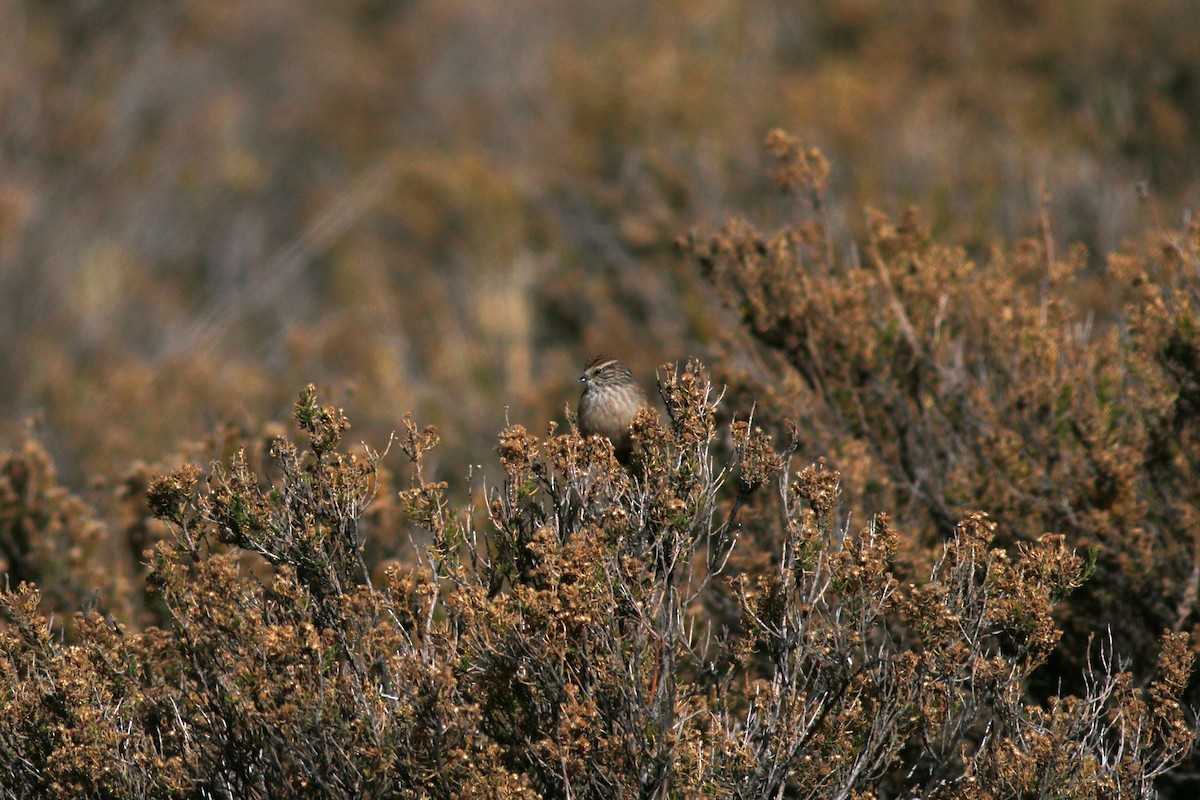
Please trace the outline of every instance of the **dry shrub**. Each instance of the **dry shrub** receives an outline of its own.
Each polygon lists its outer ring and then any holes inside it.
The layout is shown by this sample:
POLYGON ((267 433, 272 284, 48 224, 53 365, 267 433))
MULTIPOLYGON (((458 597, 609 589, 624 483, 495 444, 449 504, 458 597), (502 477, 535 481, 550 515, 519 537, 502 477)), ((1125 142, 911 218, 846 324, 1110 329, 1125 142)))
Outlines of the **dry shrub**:
POLYGON ((0 453, 0 573, 8 585, 38 584, 47 610, 69 620, 76 611, 93 608, 125 618, 131 617, 130 595, 133 579, 129 555, 120 551, 117 538, 91 507, 59 484, 57 473, 47 452, 35 441, 28 438, 18 450, 0 453))
POLYGON ((790 452, 748 420, 734 425, 729 460, 717 459, 717 395, 696 363, 660 372, 666 420, 645 411, 635 423, 635 463, 624 469, 606 440, 553 429, 541 438, 516 425, 502 432, 497 450, 506 475, 479 512, 450 503, 447 486, 427 478, 437 432, 408 420, 396 443, 414 465, 401 499, 414 534, 407 558, 377 579, 367 567, 363 521, 378 485, 379 453, 343 451, 344 415, 303 391, 294 415, 308 442, 277 439, 260 473, 236 455, 204 482, 189 464, 151 482, 148 504, 175 532, 150 553, 150 583, 168 611, 169 625, 137 633, 94 615, 80 615, 75 643, 57 641, 29 584, 4 592, 0 648, 0 782, 13 797, 842 797, 1151 797, 1153 780, 1187 752, 1193 737, 1178 702, 1192 664, 1185 635, 1164 636, 1157 680, 1142 689, 1103 651, 1078 695, 1030 701, 1027 683, 1060 639, 1052 613, 1088 575, 1088 565, 1059 537, 1042 537, 1011 555, 994 548, 995 525, 982 514, 964 515, 928 572, 907 574, 894 556, 907 535, 881 515, 855 532, 837 523, 841 477, 821 463, 793 471, 790 452))
POLYGON ((796 140, 777 132, 770 141, 784 187, 809 200, 801 222, 767 236, 739 219, 710 235, 693 234, 681 242, 750 334, 746 352, 798 374, 803 388, 782 403, 759 405, 759 416, 777 423, 799 403, 805 449, 844 462, 856 504, 893 510, 899 524, 915 533, 918 551, 939 537, 949 538, 966 512, 985 509, 997 522, 1000 544, 1035 542, 1046 531, 1066 536, 1067 545, 1094 560, 1095 575, 1061 612, 1067 638, 1060 654, 1069 663, 1047 678, 1057 682, 1063 670, 1076 674, 1092 633, 1110 628, 1118 651, 1133 656, 1138 674, 1151 667, 1150 653, 1161 630, 1197 632, 1196 600, 1200 560, 1200 462, 1200 336, 1195 322, 1200 289, 1200 222, 1180 231, 1161 231, 1109 258, 1106 282, 1115 307, 1110 317, 1096 317, 1074 291, 1074 281, 1088 270, 1083 249, 1057 250, 1045 218, 1038 236, 995 250, 982 262, 934 240, 914 209, 897 222, 870 211, 870 234, 860 261, 831 254, 821 208, 824 174, 796 140))

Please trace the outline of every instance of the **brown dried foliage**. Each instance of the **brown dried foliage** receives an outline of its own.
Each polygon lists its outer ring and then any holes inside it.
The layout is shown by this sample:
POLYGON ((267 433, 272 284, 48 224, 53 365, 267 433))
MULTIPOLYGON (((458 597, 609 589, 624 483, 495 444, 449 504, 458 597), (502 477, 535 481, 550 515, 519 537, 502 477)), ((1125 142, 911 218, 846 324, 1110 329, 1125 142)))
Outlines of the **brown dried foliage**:
POLYGON ((1200 305, 1200 221, 1176 232, 1161 229, 1109 258, 1105 281, 1114 303, 1111 317, 1098 317, 1073 289, 1090 268, 1084 248, 1057 251, 1045 219, 1039 236, 994 249, 984 261, 934 240, 914 208, 897 223, 878 211, 869 212, 870 233, 860 260, 831 253, 820 210, 821 160, 778 131, 769 140, 783 184, 819 198, 801 207, 802 221, 769 235, 738 219, 712 234, 691 234, 680 242, 750 333, 741 358, 768 362, 799 377, 799 390, 757 407, 762 424, 782 431, 785 417, 800 408, 804 451, 826 454, 844 469, 858 511, 886 508, 917 537, 906 558, 921 560, 928 543, 951 536, 965 513, 985 509, 998 524, 999 541, 1007 546, 1032 543, 1048 531, 1064 536, 1068 547, 1087 554, 1096 577, 1073 595, 1060 615, 1067 637, 1061 669, 1077 674, 1091 633, 1111 626, 1118 650, 1134 655, 1139 673, 1152 667, 1148 655, 1161 630, 1200 632, 1196 603, 1200 570, 1200 328, 1195 322, 1200 305))
POLYGON ((93 614, 80 615, 74 640, 61 642, 39 610, 39 592, 27 583, 0 595, 5 621, 0 631, 0 782, 12 797, 871 797, 1151 797, 1153 780, 1189 750, 1193 735, 1178 704, 1192 665, 1186 635, 1163 638, 1157 679, 1140 689, 1105 647, 1078 696, 1027 697, 1030 677, 1060 640, 1052 612, 1085 578, 1088 565, 1058 537, 1041 537, 1011 556, 994 547, 995 525, 981 513, 963 516, 930 570, 906 574, 895 556, 907 536, 883 515, 854 532, 838 524, 841 477, 822 463, 796 470, 758 426, 736 421, 727 463, 718 460, 717 398, 698 364, 662 369, 659 388, 668 420, 647 411, 636 422, 634 463, 626 470, 605 440, 553 428, 542 438, 513 425, 496 446, 506 478, 490 490, 483 513, 452 505, 424 463, 438 436, 407 419, 398 443, 413 463, 411 483, 400 495, 413 535, 408 558, 373 576, 365 563, 362 524, 379 478, 379 454, 342 452, 345 418, 304 391, 294 414, 309 444, 278 439, 261 474, 239 452, 205 481, 189 465, 151 482, 150 505, 174 531, 150 556, 150 582, 167 610, 167 626, 136 632, 93 614), (771 543, 754 573, 732 569, 748 543, 771 543))
POLYGON ((60 485, 51 459, 39 444, 29 438, 17 451, 0 453, 0 574, 10 587, 24 583, 37 584, 48 609, 69 618, 76 611, 91 607, 129 619, 136 607, 130 596, 134 579, 128 554, 118 548, 123 537, 99 519, 90 506, 60 485))

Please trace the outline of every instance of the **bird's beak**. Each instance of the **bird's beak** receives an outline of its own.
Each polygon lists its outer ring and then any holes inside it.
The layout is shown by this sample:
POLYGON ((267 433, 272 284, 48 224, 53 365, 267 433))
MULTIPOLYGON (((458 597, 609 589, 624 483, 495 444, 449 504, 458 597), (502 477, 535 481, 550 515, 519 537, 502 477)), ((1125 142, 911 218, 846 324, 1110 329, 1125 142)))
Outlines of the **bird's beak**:
POLYGON ((579 381, 580 382, 584 383, 588 382, 588 376, 585 374, 580 376, 579 381))

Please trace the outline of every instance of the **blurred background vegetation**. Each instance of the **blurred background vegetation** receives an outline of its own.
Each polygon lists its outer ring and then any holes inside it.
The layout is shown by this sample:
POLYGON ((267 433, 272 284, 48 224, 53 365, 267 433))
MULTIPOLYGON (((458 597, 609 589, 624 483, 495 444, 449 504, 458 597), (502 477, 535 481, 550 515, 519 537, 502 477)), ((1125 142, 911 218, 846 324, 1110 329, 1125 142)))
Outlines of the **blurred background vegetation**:
MULTIPOLYGON (((578 393, 574 380, 585 357, 602 348, 627 359, 649 387, 655 366, 691 355, 720 364, 734 327, 673 242, 693 226, 712 227, 734 212, 779 225, 795 213, 765 175, 764 136, 778 125, 821 149, 833 164, 826 214, 840 254, 850 260, 866 232, 865 205, 896 215, 915 203, 938 239, 983 257, 998 243, 1035 232, 1044 207, 1057 240, 1087 244, 1093 262, 1148 225, 1135 188, 1143 181, 1172 226, 1200 197, 1200 5, 1184 0, 832 1, 622 0, 600 3, 524 0, 249 0, 178 4, 3 0, 0 56, 0 436, 14 445, 30 425, 51 454, 64 484, 78 492, 140 460, 173 464, 180 445, 228 424, 249 431, 268 419, 285 419, 298 387, 314 381, 355 420, 351 438, 382 445, 406 409, 443 432, 435 473, 455 482, 485 459, 506 418, 541 432, 578 393)), ((1103 316, 1109 301, 1097 280, 1087 301, 1103 316)))

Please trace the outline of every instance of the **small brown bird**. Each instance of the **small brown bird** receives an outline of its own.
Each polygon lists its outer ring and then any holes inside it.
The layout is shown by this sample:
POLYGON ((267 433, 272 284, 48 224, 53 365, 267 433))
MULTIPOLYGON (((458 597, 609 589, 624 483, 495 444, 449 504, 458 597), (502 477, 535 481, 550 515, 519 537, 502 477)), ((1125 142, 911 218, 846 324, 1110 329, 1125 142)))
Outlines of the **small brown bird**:
POLYGON ((623 464, 627 464, 632 448, 630 426, 641 409, 651 407, 646 394, 634 378, 628 366, 619 360, 606 355, 598 355, 588 362, 580 379, 584 386, 579 402, 577 415, 579 431, 585 437, 595 434, 603 435, 611 441, 616 456, 623 464))

